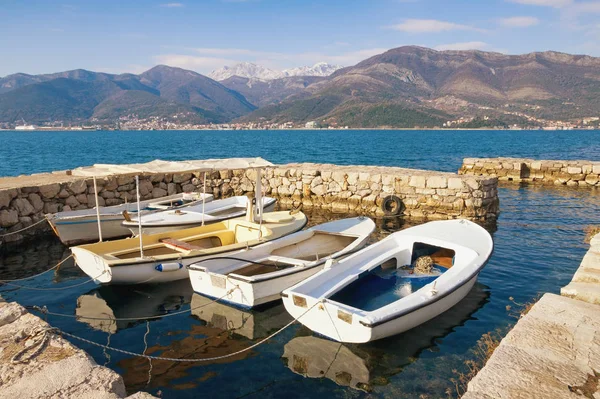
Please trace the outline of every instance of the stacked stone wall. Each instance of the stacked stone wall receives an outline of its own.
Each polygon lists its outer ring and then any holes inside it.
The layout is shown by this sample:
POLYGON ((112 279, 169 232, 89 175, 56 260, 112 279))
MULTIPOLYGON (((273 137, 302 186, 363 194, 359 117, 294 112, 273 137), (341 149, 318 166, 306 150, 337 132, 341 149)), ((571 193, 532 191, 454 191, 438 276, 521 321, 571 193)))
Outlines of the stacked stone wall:
POLYGON ((493 176, 502 181, 525 182, 535 182, 545 184, 549 184, 573 186, 600 186, 600 162, 577 160, 570 161, 564 160, 540 160, 517 158, 465 158, 458 173, 462 175, 493 176))
MULTIPOLYGON (((278 199, 282 207, 317 207, 337 212, 346 212, 373 215, 383 215, 381 206, 385 196, 394 195, 402 200, 402 216, 433 219, 448 219, 462 217, 482 220, 495 218, 498 214, 497 179, 488 177, 460 176, 456 174, 397 168, 362 166, 345 166, 314 164, 290 164, 273 167, 262 172, 263 193, 278 199)), ((44 215, 62 211, 86 209, 95 207, 94 187, 92 178, 80 178, 57 172, 52 174, 27 176, 0 179, 0 236, 23 229, 44 219, 44 215)), ((140 192, 142 200, 154 199, 181 192, 202 191, 204 184, 204 172, 196 173, 140 175, 140 192)), ((218 198, 242 195, 254 191, 257 171, 253 170, 232 170, 207 173, 206 190, 218 198)), ((109 206, 136 201, 135 177, 128 175, 97 179, 99 206, 109 206)), ((24 234, 33 234, 50 229, 46 223, 40 223, 26 232, 4 236, 3 241, 14 241, 22 239, 24 234)))

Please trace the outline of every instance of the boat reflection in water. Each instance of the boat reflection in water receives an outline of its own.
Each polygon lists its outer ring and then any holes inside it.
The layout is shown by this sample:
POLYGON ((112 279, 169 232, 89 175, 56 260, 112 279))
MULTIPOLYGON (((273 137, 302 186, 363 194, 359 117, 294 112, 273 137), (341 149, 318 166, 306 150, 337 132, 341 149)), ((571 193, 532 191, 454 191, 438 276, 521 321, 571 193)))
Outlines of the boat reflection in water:
POLYGON ((120 286, 101 286, 81 296, 77 299, 76 315, 79 316, 79 321, 86 323, 95 329, 114 334, 119 330, 125 329, 141 323, 154 316, 165 315, 181 310, 184 305, 189 303, 193 292, 189 280, 179 280, 174 282, 150 285, 120 286))
MULTIPOLYGON (((456 327, 464 324, 474 313, 488 302, 489 292, 486 286, 477 282, 468 295, 458 304, 439 316, 413 329, 401 334, 367 344, 343 344, 311 335, 295 337, 285 345, 282 359, 293 372, 311 378, 327 378, 339 385, 369 392, 374 385, 387 385, 389 377, 401 372, 403 368, 414 361, 421 351, 436 345, 434 341, 449 334, 456 327)), ((301 333, 312 334, 307 328, 301 328, 301 333)))
POLYGON ((274 331, 279 329, 292 321, 292 317, 288 314, 280 300, 275 306, 257 307, 259 308, 254 310, 241 310, 237 308, 217 302, 194 292, 191 303, 192 314, 210 326, 242 336, 252 340, 263 338, 267 336, 274 331))

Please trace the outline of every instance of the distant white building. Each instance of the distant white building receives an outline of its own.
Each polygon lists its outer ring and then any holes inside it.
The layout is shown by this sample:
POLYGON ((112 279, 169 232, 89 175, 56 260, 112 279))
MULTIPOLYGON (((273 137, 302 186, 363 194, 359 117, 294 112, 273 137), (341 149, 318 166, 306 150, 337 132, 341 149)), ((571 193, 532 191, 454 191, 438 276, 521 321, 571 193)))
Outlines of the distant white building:
POLYGON ((318 127, 317 122, 315 121, 310 121, 305 124, 305 128, 310 129, 314 129, 318 127))

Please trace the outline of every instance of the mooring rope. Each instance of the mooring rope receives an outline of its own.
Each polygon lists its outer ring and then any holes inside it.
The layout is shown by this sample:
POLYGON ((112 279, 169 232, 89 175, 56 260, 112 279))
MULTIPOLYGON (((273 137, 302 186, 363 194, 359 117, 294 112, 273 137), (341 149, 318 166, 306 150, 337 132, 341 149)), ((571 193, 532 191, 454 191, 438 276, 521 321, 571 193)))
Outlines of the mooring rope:
POLYGON ((57 329, 53 329, 52 332, 62 335, 87 343, 91 345, 110 350, 132 356, 154 360, 160 360, 176 362, 205 362, 216 361, 236 356, 253 349, 257 347, 278 335, 297 321, 315 307, 316 305, 322 302, 317 302, 299 316, 291 321, 287 324, 267 337, 248 347, 232 353, 220 356, 205 358, 175 358, 156 356, 147 355, 112 347, 98 343, 57 329))
POLYGON ((234 291, 240 287, 236 286, 228 291, 222 296, 211 300, 211 301, 195 307, 171 313, 167 313, 162 315, 158 315, 122 318, 105 318, 89 316, 75 315, 52 312, 48 310, 45 306, 41 307, 36 305, 30 305, 26 306, 24 308, 38 311, 46 315, 56 316, 69 318, 105 321, 128 321, 147 320, 163 318, 177 315, 193 311, 202 308, 220 300, 231 294, 234 291))
POLYGON ((60 261, 58 264, 51 268, 43 272, 39 273, 35 275, 17 279, 5 280, 7 279, 0 279, 0 283, 13 282, 18 281, 22 281, 32 279, 38 277, 59 267, 65 262, 69 259, 73 257, 72 253, 71 255, 70 255, 66 258, 60 261))
POLYGON ((0 235, 0 238, 19 233, 29 229, 43 222, 47 221, 47 219, 45 217, 37 222, 30 225, 21 229, 0 235))
POLYGON ((27 337, 23 338, 22 342, 30 339, 34 339, 34 341, 31 345, 27 346, 27 345, 21 350, 11 357, 11 364, 26 363, 34 357, 38 355, 43 350, 47 343, 47 342, 50 337, 49 333, 55 330, 50 326, 49 328, 42 328, 29 333, 27 337), (27 357, 22 357, 28 352, 30 352, 27 357))
POLYGON ((65 287, 56 287, 44 288, 32 287, 15 284, 8 282, 0 281, 0 283, 9 286, 25 289, 37 291, 60 291, 80 286, 84 285, 95 280, 104 274, 107 271, 103 271, 102 273, 94 278, 91 278, 83 282, 65 287))

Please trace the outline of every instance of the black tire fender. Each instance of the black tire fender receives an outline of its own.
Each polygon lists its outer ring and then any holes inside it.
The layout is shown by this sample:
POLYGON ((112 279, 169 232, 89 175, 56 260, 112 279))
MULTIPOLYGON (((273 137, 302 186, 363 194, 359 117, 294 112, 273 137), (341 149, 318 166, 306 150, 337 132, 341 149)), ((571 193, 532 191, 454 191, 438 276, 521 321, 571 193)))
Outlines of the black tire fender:
POLYGON ((381 205, 382 210, 386 216, 396 216, 401 214, 404 208, 404 206, 401 199, 394 195, 389 195, 384 198, 381 205))

